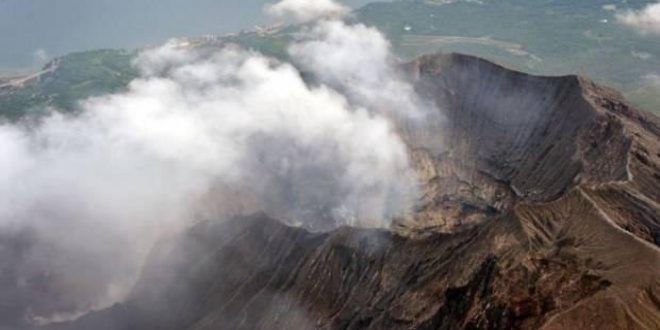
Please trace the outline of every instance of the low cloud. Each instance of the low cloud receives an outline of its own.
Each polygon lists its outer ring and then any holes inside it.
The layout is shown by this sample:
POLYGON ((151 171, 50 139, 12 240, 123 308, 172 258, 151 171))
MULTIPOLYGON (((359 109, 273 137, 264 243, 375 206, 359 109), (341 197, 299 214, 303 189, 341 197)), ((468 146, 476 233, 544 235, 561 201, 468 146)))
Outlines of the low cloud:
POLYGON ((634 28, 641 33, 646 34, 660 34, 660 2, 655 4, 651 4, 640 10, 630 10, 622 12, 616 15, 618 21, 621 23, 634 28))
POLYGON ((266 6, 266 12, 273 17, 294 22, 306 22, 322 18, 335 18, 343 16, 350 12, 349 7, 332 0, 283 0, 275 4, 266 6))

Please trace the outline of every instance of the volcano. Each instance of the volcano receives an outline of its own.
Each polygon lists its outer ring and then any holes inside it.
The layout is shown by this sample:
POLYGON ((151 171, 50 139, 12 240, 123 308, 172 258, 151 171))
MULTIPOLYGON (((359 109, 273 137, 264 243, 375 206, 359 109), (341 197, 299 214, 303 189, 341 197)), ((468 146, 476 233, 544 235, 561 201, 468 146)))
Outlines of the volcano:
POLYGON ((422 185, 422 199, 413 216, 397 219, 389 229, 364 229, 344 227, 325 233, 313 233, 262 213, 199 223, 180 235, 159 241, 128 301, 82 317, 73 322, 51 325, 43 329, 422 329, 660 329, 660 142, 660 118, 630 106, 619 93, 578 76, 542 77, 516 72, 472 56, 439 54, 423 56, 405 66, 419 93, 435 101, 444 118, 419 129, 400 127, 422 185), (428 141, 442 141, 442 147, 435 148, 428 141))

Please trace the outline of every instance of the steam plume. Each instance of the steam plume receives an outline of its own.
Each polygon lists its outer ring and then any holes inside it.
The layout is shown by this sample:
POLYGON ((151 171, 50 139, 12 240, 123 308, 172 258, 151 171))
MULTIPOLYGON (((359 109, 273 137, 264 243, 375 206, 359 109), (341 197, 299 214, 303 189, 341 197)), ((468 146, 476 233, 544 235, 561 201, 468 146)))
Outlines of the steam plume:
POLYGON ((424 102, 399 70, 397 59, 391 53, 390 44, 380 32, 374 28, 359 24, 350 25, 340 20, 323 20, 305 31, 300 39, 289 48, 289 53, 294 62, 306 71, 314 74, 321 82, 342 92, 353 102, 367 107, 376 113, 387 114, 410 119, 427 115, 432 106, 424 102))
POLYGON ((322 17, 289 50, 294 62, 321 83, 310 87, 295 67, 253 52, 230 47, 214 51, 183 48, 175 42, 141 53, 134 63, 143 74, 123 93, 81 101, 81 115, 69 116, 53 113, 36 125, 0 125, 0 227, 0 231, 30 229, 30 248, 18 263, 18 277, 27 281, 48 272, 51 291, 26 298, 34 314, 102 307, 125 298, 150 248, 160 235, 185 227, 195 218, 261 210, 313 230, 328 230, 341 225, 387 227, 392 218, 407 214, 417 197, 416 180, 409 165, 406 148, 390 120, 393 112, 402 117, 429 111, 408 82, 400 76, 387 42, 377 30, 361 25, 349 25, 336 19, 346 8, 330 0, 308 1, 285 0, 271 7, 270 12, 306 20, 322 17))

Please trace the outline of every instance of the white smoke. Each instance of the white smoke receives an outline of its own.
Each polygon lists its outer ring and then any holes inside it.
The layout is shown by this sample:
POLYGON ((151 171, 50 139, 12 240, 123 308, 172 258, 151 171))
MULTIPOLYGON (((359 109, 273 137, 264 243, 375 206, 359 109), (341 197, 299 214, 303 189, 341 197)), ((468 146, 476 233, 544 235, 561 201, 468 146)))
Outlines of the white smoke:
POLYGON ((346 15, 350 10, 348 7, 336 2, 332 0, 283 0, 275 4, 266 6, 266 12, 270 15, 276 18, 297 22, 306 22, 321 18, 340 17, 346 15))
POLYGON ((647 34, 660 34, 660 3, 650 4, 639 10, 627 10, 616 15, 618 21, 626 25, 636 28, 639 32, 647 34))
POLYGON ((376 112, 407 118, 420 118, 429 113, 432 107, 419 97, 411 84, 400 71, 397 59, 392 55, 390 43, 377 29, 360 24, 350 25, 340 20, 322 20, 304 32, 298 41, 289 48, 289 53, 294 62, 307 72, 311 72, 323 83, 343 92, 353 102, 363 105, 376 112))
POLYGON ((188 49, 175 42, 141 53, 135 61, 143 76, 132 82, 126 92, 82 101, 80 115, 68 116, 53 113, 35 125, 0 124, 0 229, 29 228, 35 231, 36 241, 20 267, 24 278, 47 271, 64 299, 58 296, 61 312, 71 312, 65 308, 95 308, 122 300, 130 289, 150 248, 160 235, 188 226, 194 217, 260 211, 318 231, 344 226, 387 227, 393 218, 408 214, 417 199, 416 177, 410 167, 407 150, 390 119, 392 115, 416 117, 429 109, 399 72, 388 42, 377 30, 361 25, 349 25, 334 18, 344 7, 331 1, 283 1, 270 8, 273 12, 290 13, 302 19, 324 18, 302 33, 302 37, 290 49, 291 59, 318 83, 310 86, 295 67, 253 52, 230 47, 212 51, 188 49))

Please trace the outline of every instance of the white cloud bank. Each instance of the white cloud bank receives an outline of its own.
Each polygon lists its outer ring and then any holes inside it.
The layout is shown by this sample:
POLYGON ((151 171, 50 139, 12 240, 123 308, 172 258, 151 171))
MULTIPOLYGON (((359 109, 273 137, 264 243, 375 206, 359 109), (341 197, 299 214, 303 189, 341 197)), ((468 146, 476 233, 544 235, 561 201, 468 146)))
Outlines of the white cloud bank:
POLYGON ((617 14, 617 20, 623 24, 630 26, 636 29, 641 33, 648 34, 660 34, 660 2, 655 4, 651 4, 640 10, 629 10, 617 14))
MULTIPOLYGON (((71 118, 53 114, 36 127, 0 126, 0 219, 1 227, 28 226, 37 229, 41 242, 59 254, 81 258, 82 263, 109 260, 122 271, 108 271, 105 267, 97 269, 104 283, 125 279, 126 274, 133 272, 159 232, 187 224, 210 189, 231 189, 250 199, 254 208, 322 230, 345 224, 370 227, 387 226, 388 219, 403 214, 414 199, 415 181, 409 168, 406 148, 387 119, 348 103, 344 96, 324 86, 309 88, 294 67, 243 50, 225 50, 208 55, 165 46, 142 55, 138 61, 143 71, 153 73, 131 83, 128 92, 87 100, 82 105, 82 115, 71 118)), ((77 278, 77 266, 61 270, 71 279, 77 278)), ((239 196, 236 200, 217 200, 213 203, 242 203, 239 196)), ((43 256, 36 256, 40 266, 51 263, 43 256)))
POLYGON ((321 18, 341 17, 350 12, 349 7, 332 0, 284 0, 272 5, 267 5, 265 9, 268 14, 276 18, 297 22, 306 22, 321 18))
MULTIPOLYGON (((414 205, 417 195, 416 179, 410 167, 406 148, 390 118, 422 118, 430 109, 399 72, 388 43, 378 31, 361 25, 350 25, 331 17, 345 8, 333 2, 285 0, 270 8, 277 13, 288 13, 303 19, 320 18, 290 48, 291 59, 316 81, 310 86, 295 67, 255 53, 228 47, 217 51, 183 49, 174 42, 143 53, 135 61, 143 76, 132 82, 126 92, 84 100, 78 116, 51 115, 34 125, 0 124, 0 231, 27 227, 35 232, 36 241, 19 266, 22 279, 48 272, 58 294, 56 303, 31 306, 36 316, 47 311, 70 312, 67 308, 94 308, 121 300, 126 295, 154 241, 165 232, 176 230, 200 215, 215 216, 230 209, 234 212, 260 210, 319 231, 346 225, 386 228, 392 218, 405 215, 414 205)), ((37 295, 25 299, 52 302, 37 295)))

